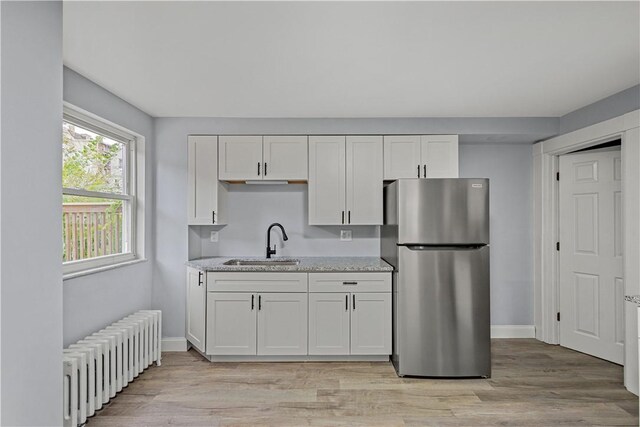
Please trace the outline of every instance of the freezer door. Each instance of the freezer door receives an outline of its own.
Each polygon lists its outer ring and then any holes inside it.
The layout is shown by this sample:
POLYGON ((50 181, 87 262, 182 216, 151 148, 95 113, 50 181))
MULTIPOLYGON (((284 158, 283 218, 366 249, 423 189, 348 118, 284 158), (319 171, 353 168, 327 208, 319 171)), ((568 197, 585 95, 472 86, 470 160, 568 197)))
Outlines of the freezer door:
POLYGON ((397 195, 398 203, 398 244, 489 244, 489 179, 407 179, 398 181, 397 195))
POLYGON ((490 342, 489 246, 473 249, 451 249, 437 250, 426 247, 401 247, 399 249, 399 260, 398 283, 394 295, 397 299, 396 333, 398 337, 394 359, 399 375, 446 377, 489 377, 491 371, 490 342))

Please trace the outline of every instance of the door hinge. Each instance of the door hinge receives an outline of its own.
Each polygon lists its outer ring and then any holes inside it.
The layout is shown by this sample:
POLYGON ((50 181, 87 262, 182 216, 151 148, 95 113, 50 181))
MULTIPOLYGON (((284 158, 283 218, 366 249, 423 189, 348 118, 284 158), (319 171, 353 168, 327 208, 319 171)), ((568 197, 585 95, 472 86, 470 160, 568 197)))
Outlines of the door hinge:
POLYGON ((556 250, 559 251, 560 251, 560 242, 557 242, 556 245, 556 250))
POLYGON ((560 319, 560 312, 557 312, 557 320, 559 323, 560 319))
POLYGON ((556 175, 556 180, 559 181, 560 181, 560 172, 557 172, 556 175))

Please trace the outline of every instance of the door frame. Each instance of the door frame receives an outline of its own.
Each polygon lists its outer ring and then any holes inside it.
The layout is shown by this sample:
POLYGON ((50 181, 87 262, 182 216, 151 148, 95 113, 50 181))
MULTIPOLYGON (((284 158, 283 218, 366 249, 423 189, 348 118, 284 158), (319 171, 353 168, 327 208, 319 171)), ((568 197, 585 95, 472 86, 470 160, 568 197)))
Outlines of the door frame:
MULTIPOLYGON (((559 310, 559 273, 558 262, 559 256, 556 246, 559 236, 559 184, 555 177, 559 170, 559 156, 617 139, 621 140, 623 176, 622 180, 624 249, 623 258, 623 274, 625 286, 625 295, 640 294, 640 228, 637 222, 640 212, 640 110, 636 110, 624 115, 584 128, 537 143, 533 146, 534 240, 534 319, 537 339, 550 344, 559 344, 559 323, 556 319, 556 314, 559 310)), ((636 306, 625 302, 625 363, 625 386, 634 393, 638 394, 638 334, 636 306)))

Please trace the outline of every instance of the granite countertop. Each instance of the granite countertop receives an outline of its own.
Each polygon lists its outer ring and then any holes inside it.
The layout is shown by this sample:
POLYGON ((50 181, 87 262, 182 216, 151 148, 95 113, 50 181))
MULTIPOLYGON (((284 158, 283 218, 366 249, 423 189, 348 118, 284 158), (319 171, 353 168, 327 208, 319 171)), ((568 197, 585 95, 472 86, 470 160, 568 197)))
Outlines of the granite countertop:
POLYGON ((265 260, 264 258, 252 257, 209 257, 187 261, 187 266, 205 271, 236 272, 389 272, 393 271, 393 267, 378 257, 273 257, 272 260, 277 260, 284 261, 294 259, 301 261, 296 265, 224 265, 224 263, 230 260, 265 260))
POLYGON ((640 295, 629 295, 625 296, 625 301, 628 301, 640 305, 640 295))

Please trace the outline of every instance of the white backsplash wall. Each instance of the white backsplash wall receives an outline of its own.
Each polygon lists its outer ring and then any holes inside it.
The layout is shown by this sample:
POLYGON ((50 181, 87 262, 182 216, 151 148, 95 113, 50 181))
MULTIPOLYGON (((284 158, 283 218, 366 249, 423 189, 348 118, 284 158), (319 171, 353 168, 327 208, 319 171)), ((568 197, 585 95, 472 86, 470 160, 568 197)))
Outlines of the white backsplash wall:
POLYGON ((259 185, 231 184, 229 188, 227 204, 229 224, 225 226, 192 226, 192 237, 199 237, 200 247, 195 246, 190 251, 190 258, 202 256, 265 256, 267 227, 276 221, 282 224, 290 240, 283 242, 280 229, 276 227, 271 231, 272 243, 277 245, 277 256, 379 256, 379 226, 308 226, 307 184, 275 185, 259 185), (352 241, 339 241, 340 230, 352 230, 352 241), (210 233, 215 230, 219 231, 219 243, 210 242, 210 233))

